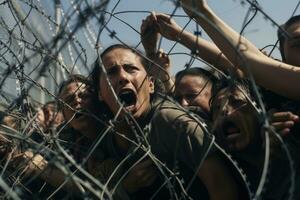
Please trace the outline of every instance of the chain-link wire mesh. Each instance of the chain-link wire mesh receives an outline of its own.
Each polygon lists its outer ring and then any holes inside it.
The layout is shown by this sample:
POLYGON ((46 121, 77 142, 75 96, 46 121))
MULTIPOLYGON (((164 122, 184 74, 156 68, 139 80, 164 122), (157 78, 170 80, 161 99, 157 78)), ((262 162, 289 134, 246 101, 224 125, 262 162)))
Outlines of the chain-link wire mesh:
MULTIPOLYGON (((151 150, 151 146, 147 138, 148 126, 141 128, 139 124, 130 113, 126 113, 126 119, 131 126, 126 127, 136 135, 136 139, 129 138, 116 130, 115 124, 123 106, 121 102, 118 114, 114 115, 112 120, 107 121, 93 113, 75 109, 59 96, 59 85, 73 74, 82 74, 90 76, 96 58, 102 67, 99 57, 105 47, 112 43, 121 43, 141 50, 140 27, 143 18, 152 13, 147 7, 137 10, 131 10, 131 4, 128 0, 128 10, 118 9, 125 0, 112 1, 108 0, 98 1, 75 0, 77 1, 3 0, 0 4, 0 74, 0 89, 2 116, 11 121, 1 125, 1 175, 0 180, 1 198, 8 199, 53 199, 57 198, 64 199, 72 198, 87 199, 112 199, 124 179, 135 165, 146 158, 150 159, 161 173, 164 180, 152 197, 154 198, 161 188, 166 186, 172 199, 186 199, 188 187, 184 186, 176 168, 171 169, 159 159, 155 155, 151 150), (91 162, 102 156, 99 150, 106 136, 112 132, 118 134, 133 144, 134 148, 119 162, 108 160, 101 164, 95 161, 93 166, 89 166, 91 162), (39 112, 48 100, 74 111, 72 118, 56 129, 46 129, 39 122, 39 112), (77 118, 79 114, 90 116, 105 128, 97 133, 97 138, 92 141, 86 141, 72 131, 64 138, 60 137, 61 133, 68 131, 69 122, 77 118), (110 172, 108 177, 101 179, 96 173, 101 170, 110 172), (122 171, 123 166, 129 163, 133 165, 122 171), (50 185, 53 178, 57 185, 50 185), (134 38, 129 42, 125 40, 130 37, 134 38), (76 190, 75 196, 72 190, 76 190)), ((164 48, 167 55, 177 61, 174 57, 185 58, 185 66, 181 69, 199 65, 220 71, 196 56, 198 52, 189 50, 181 51, 179 42, 168 42, 162 37, 158 42, 157 49, 164 48)), ((279 27, 278 23, 260 6, 259 2, 249 0, 236 2, 247 11, 239 32, 243 35, 256 18, 262 19, 265 25, 279 27)), ((182 12, 180 2, 176 1, 168 1, 170 18, 181 21, 183 28, 192 27, 195 35, 201 36, 202 32, 199 25, 182 12)), ((254 80, 250 79, 255 96, 255 100, 249 99, 256 109, 260 119, 264 125, 264 130, 270 130, 263 100, 254 80)), ((269 160, 270 148, 268 131, 265 133, 265 163, 258 188, 252 193, 253 197, 258 198, 264 189, 270 165, 269 160)), ((295 174, 291 157, 285 145, 283 145, 291 167, 291 195, 295 188, 293 181, 295 174)), ((277 43, 265 47, 270 48, 269 54, 272 55, 277 43)), ((291 15, 296 14, 299 4, 297 2, 291 15)), ((207 129, 206 123, 198 122, 203 130, 207 129)), ((229 76, 228 81, 234 81, 234 77, 229 76)), ((189 117, 194 119, 194 114, 188 113, 189 117)), ((204 154, 209 154, 210 145, 204 154)), ((160 73, 165 73, 161 66, 160 73)), ((148 61, 152 59, 143 55, 148 61)), ((78 91, 83 86, 79 84, 78 91)), ((228 159, 232 158, 225 153, 228 159)))

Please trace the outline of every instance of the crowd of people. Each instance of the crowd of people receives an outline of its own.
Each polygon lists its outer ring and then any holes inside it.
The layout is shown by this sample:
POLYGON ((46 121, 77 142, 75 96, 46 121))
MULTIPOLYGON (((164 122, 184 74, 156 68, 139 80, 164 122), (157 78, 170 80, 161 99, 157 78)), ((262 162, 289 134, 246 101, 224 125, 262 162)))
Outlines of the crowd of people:
POLYGON ((0 152, 1 158, 2 178, 12 190, 7 192, 1 183, 3 196, 16 195, 23 199, 61 199, 65 198, 76 199, 90 198, 111 199, 208 199, 216 200, 254 199, 300 199, 300 157, 299 135, 300 95, 298 87, 300 80, 300 62, 298 54, 300 50, 300 16, 291 17, 278 31, 282 61, 268 57, 249 41, 231 28, 214 13, 205 1, 182 0, 181 4, 186 13, 198 23, 212 39, 213 43, 186 31, 166 14, 153 12, 141 22, 141 40, 144 48, 144 52, 124 44, 111 45, 104 50, 94 64, 92 73, 88 76, 74 74, 61 84, 54 101, 49 102, 32 112, 32 121, 27 123, 19 112, 6 112, 4 107, 1 116, 0 152), (171 73, 171 61, 167 54, 156 46, 160 37, 175 41, 188 48, 212 67, 211 70, 193 66, 181 70, 173 77, 171 73))

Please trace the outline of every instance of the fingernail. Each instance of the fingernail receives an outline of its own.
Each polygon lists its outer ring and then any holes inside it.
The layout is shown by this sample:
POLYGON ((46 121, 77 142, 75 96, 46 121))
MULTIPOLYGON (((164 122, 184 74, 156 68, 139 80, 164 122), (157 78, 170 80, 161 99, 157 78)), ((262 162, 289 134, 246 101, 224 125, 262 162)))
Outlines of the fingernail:
POLYGON ((293 120, 299 122, 300 120, 299 116, 295 115, 293 119, 295 119, 293 120))
POLYGON ((285 128, 283 131, 283 136, 289 135, 290 131, 290 129, 289 128, 285 128))

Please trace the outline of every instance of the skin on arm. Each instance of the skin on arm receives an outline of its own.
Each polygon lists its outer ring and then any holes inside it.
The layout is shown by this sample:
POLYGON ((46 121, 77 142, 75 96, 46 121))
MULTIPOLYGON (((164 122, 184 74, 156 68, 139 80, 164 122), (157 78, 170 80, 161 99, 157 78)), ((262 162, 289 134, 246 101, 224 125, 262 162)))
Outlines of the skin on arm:
POLYGON ((159 79, 164 83, 165 89, 168 93, 172 93, 174 90, 174 82, 172 78, 171 77, 171 68, 170 59, 168 55, 161 49, 157 50, 157 42, 160 36, 161 35, 157 32, 158 28, 156 23, 155 22, 155 16, 153 12, 152 14, 147 17, 142 21, 141 30, 141 40, 145 50, 146 54, 147 57, 153 61, 151 64, 151 68, 149 70, 149 74, 153 77, 159 79))
MULTIPOLYGON (((13 160, 13 166, 17 166, 21 164, 25 164, 26 166, 25 177, 28 177, 34 175, 39 177, 51 185, 55 187, 59 187, 66 179, 66 175, 60 170, 54 166, 50 165, 46 159, 42 156, 39 154, 35 154, 31 151, 28 150, 23 153, 14 156, 12 160, 13 160)), ((77 186, 71 180, 67 182, 64 184, 63 189, 71 191, 75 193, 79 192, 79 190, 77 186)))
POLYGON ((253 75, 258 84, 277 93, 295 100, 300 100, 300 95, 298 87, 300 83, 300 69, 299 67, 286 64, 273 59, 266 56, 250 42, 232 29, 225 23, 212 11, 204 0, 199 1, 187 0, 183 0, 182 5, 185 10, 191 17, 195 17, 196 20, 208 34, 219 48, 232 63, 240 68, 247 76, 248 72, 246 68, 247 66, 253 75), (236 49, 238 50, 240 56, 237 56, 236 49), (193 12, 197 10, 197 13, 193 12), (268 73, 268 76, 264 75, 268 73))
MULTIPOLYGON (((216 45, 200 37, 198 37, 191 33, 183 29, 172 19, 168 15, 160 13, 155 14, 155 18, 159 33, 166 38, 170 40, 175 41, 180 43, 192 51, 197 53, 198 56, 210 64, 225 72, 229 70, 237 71, 232 64, 223 54, 216 45)), ((239 75, 242 76, 241 70, 238 70, 239 75)))
POLYGON ((206 187, 210 195, 210 199, 213 200, 221 200, 219 199, 227 200, 231 200, 238 199, 238 196, 237 185, 226 167, 218 157, 214 155, 207 157, 205 161, 203 163, 198 173, 198 177, 200 178, 206 187))

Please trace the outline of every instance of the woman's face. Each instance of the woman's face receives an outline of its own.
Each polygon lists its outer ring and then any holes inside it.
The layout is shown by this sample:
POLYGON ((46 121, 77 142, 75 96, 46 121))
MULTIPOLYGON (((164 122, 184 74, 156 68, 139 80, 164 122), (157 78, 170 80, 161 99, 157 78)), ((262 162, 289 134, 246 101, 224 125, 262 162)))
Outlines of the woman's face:
POLYGON ((93 96, 92 92, 86 84, 81 82, 72 82, 64 87, 61 93, 60 98, 61 100, 70 106, 71 107, 69 107, 65 105, 62 110, 63 113, 65 118, 65 121, 69 121, 70 124, 74 129, 79 130, 84 129, 84 127, 89 126, 91 122, 92 117, 86 114, 82 114, 85 113, 92 112, 94 108, 93 100, 93 96))
POLYGON ((300 67, 300 26, 300 22, 290 25, 286 31, 288 32, 290 37, 286 39, 283 45, 284 53, 287 65, 288 64, 294 65, 300 67))
POLYGON ((237 89, 230 91, 225 88, 218 93, 213 102, 212 109, 213 113, 212 114, 214 123, 216 123, 216 131, 222 134, 225 139, 225 143, 231 151, 241 151, 248 147, 256 139, 255 137, 259 131, 258 120, 256 112, 252 105, 248 100, 245 95, 241 90, 237 89))

